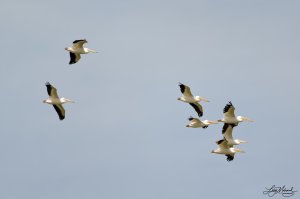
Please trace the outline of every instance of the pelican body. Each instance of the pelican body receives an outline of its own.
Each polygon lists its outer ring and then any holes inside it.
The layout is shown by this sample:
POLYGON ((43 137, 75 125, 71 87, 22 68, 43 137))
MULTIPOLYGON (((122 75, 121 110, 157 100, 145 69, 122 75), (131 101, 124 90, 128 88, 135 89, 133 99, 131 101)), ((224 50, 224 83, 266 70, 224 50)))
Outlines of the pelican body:
POLYGON ((236 126, 233 124, 224 123, 222 130, 222 134, 223 134, 224 138, 227 142, 227 145, 231 147, 235 145, 238 145, 242 143, 247 143, 247 141, 242 140, 238 139, 234 139, 232 135, 233 129, 236 126))
POLYGON ((234 159, 234 155, 238 152, 242 153, 246 153, 245 152, 237 148, 231 147, 229 146, 227 140, 225 139, 220 140, 216 141, 216 143, 219 147, 216 149, 211 151, 211 153, 219 154, 223 154, 227 157, 227 161, 232 161, 234 159))
POLYGON ((57 89, 54 87, 48 82, 45 83, 49 97, 47 99, 43 100, 43 103, 47 103, 48 104, 53 105, 53 106, 56 111, 58 115, 60 120, 63 120, 65 117, 65 110, 62 105, 69 102, 73 103, 75 102, 71 100, 63 97, 61 98, 58 97, 57 93, 57 89))
POLYGON ((186 125, 186 127, 195 128, 207 128, 209 125, 213 124, 217 124, 218 122, 207 120, 202 121, 197 118, 193 118, 191 115, 188 119, 190 121, 189 124, 186 125))
POLYGON ((228 104, 227 103, 223 110, 223 118, 217 121, 219 122, 223 122, 229 124, 234 124, 236 126, 241 122, 245 121, 250 122, 254 122, 254 121, 247 118, 243 116, 238 116, 236 117, 234 112, 235 110, 235 108, 231 102, 230 100, 228 104))
POLYGON ((198 96, 193 96, 189 87, 181 83, 179 83, 179 85, 182 95, 178 100, 183 102, 188 103, 194 108, 200 118, 201 117, 203 116, 203 109, 201 105, 198 102, 202 101, 207 102, 209 102, 210 101, 202 97, 198 96))
POLYGON ((68 102, 74 102, 71 100, 67 99, 63 97, 61 98, 56 98, 50 97, 46 99, 42 102, 49 104, 53 105, 53 104, 57 105, 62 104, 64 104, 68 102))
POLYGON ((78 62, 81 57, 80 54, 97 53, 97 51, 88 48, 84 48, 83 45, 88 42, 87 41, 86 39, 82 39, 80 40, 76 40, 74 41, 72 46, 70 47, 66 47, 65 50, 70 52, 70 60, 69 64, 74 64, 78 62))

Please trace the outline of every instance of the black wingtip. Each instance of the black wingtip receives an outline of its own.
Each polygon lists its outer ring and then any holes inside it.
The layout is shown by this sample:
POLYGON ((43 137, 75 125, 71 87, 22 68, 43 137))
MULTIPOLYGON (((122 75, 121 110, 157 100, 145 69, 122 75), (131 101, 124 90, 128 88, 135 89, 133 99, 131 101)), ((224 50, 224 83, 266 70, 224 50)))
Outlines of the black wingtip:
POLYGON ((201 128, 205 129, 208 128, 208 125, 206 125, 201 128))
POLYGON ((229 101, 225 106, 223 110, 223 113, 226 113, 232 106, 233 108, 233 105, 231 101, 229 101))
POLYGON ((51 86, 51 85, 48 81, 44 84, 47 86, 51 86))
POLYGON ((227 159, 228 162, 232 161, 234 158, 234 156, 228 155, 226 155, 227 159))
POLYGON ((70 52, 69 55, 70 55, 70 59, 69 64, 74 64, 79 60, 76 60, 76 56, 75 53, 70 52))
POLYGON ((179 85, 181 93, 184 93, 185 91, 185 87, 187 87, 183 84, 179 82, 179 85))
POLYGON ((222 128, 222 133, 223 135, 226 131, 229 125, 228 123, 224 123, 223 127, 222 128))
POLYGON ((216 142, 218 145, 222 143, 224 140, 225 139, 220 139, 222 140, 219 140, 216 142))
POLYGON ((203 111, 201 111, 201 109, 194 103, 189 103, 195 110, 200 118, 201 117, 203 116, 203 111))
POLYGON ((87 40, 85 39, 81 39, 73 41, 73 44, 83 41, 85 41, 87 44, 87 40))
POLYGON ((198 115, 200 117, 202 117, 203 116, 203 112, 199 112, 198 115))
POLYGON ((200 109, 196 112, 198 112, 198 116, 201 117, 203 116, 203 113, 200 109))
POLYGON ((192 121, 194 119, 191 115, 188 119, 190 121, 192 121))

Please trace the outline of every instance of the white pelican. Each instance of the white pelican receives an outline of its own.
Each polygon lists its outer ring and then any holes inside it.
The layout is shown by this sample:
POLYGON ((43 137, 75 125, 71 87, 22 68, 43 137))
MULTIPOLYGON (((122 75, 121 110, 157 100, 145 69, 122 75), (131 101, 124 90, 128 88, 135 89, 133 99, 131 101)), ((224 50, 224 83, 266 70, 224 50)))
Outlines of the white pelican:
POLYGON ((216 149, 211 151, 211 153, 222 154, 223 154, 227 157, 227 161, 232 161, 234 158, 235 153, 239 152, 241 153, 245 153, 245 152, 237 148, 234 148, 229 146, 227 141, 224 139, 216 141, 216 144, 220 147, 216 149))
POLYGON ((73 43, 72 47, 67 47, 64 49, 70 52, 70 60, 69 64, 74 64, 78 62, 81 57, 80 54, 94 53, 98 53, 94 50, 92 50, 88 48, 84 48, 83 45, 83 44, 87 43, 87 40, 85 39, 81 39, 83 40, 75 40, 73 43))
POLYGON ((48 98, 44 100, 43 99, 43 103, 45 103, 53 105, 53 106, 56 111, 58 115, 60 120, 63 120, 65 117, 65 111, 62 105, 63 104, 69 102, 75 103, 74 102, 74 101, 68 99, 63 97, 61 98, 58 97, 57 93, 57 89, 54 87, 48 82, 45 83, 45 84, 47 88, 47 93, 48 91, 49 98, 48 98))
POLYGON ((224 123, 222 130, 222 133, 224 137, 228 143, 227 143, 231 148, 234 145, 239 145, 241 143, 246 143, 248 142, 243 140, 237 139, 233 139, 232 133, 233 129, 236 126, 233 124, 224 123))
POLYGON ((212 124, 216 124, 219 122, 206 120, 202 121, 197 118, 193 118, 191 115, 188 119, 190 121, 188 125, 186 125, 186 127, 197 128, 206 128, 210 125, 212 124))
POLYGON ((230 100, 228 104, 227 103, 223 110, 224 115, 222 119, 218 120, 218 122, 222 122, 230 124, 238 125, 239 122, 247 121, 250 122, 254 122, 254 121, 247 118, 243 116, 238 116, 236 117, 234 113, 235 108, 232 104, 230 100))
POLYGON ((202 101, 207 102, 209 102, 210 101, 202 97, 198 96, 196 96, 194 97, 191 92, 189 87, 181 83, 179 83, 179 86, 181 91, 183 95, 179 98, 177 99, 179 100, 188 103, 194 108, 200 118, 201 117, 203 116, 203 109, 201 105, 198 102, 202 101))

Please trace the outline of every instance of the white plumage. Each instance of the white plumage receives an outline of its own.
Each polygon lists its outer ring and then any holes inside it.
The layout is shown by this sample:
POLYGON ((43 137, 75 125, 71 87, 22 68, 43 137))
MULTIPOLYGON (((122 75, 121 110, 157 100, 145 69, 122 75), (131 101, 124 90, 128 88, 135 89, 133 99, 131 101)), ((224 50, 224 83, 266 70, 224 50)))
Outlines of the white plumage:
POLYGON ((86 39, 82 39, 80 40, 76 40, 74 41, 72 46, 64 49, 70 52, 70 60, 69 64, 74 64, 78 62, 81 57, 80 54, 94 53, 98 53, 94 50, 92 50, 88 48, 84 48, 83 45, 88 42, 87 41, 86 39))
POLYGON ((227 140, 223 139, 221 140, 216 141, 216 143, 218 146, 218 148, 214 150, 210 151, 212 152, 210 153, 223 154, 227 157, 227 161, 232 161, 234 159, 234 155, 238 152, 242 153, 246 153, 245 152, 237 148, 236 148, 229 146, 227 140))
POLYGON ((202 101, 207 102, 209 102, 210 101, 202 97, 198 96, 193 96, 189 87, 181 83, 179 83, 179 86, 182 93, 182 95, 178 100, 188 103, 194 108, 200 118, 201 117, 203 116, 203 109, 201 105, 198 102, 202 101))
POLYGON ((251 120, 243 116, 238 116, 236 117, 234 112, 235 110, 235 108, 231 102, 227 103, 223 110, 223 118, 219 120, 218 121, 218 122, 222 122, 230 124, 239 125, 237 124, 244 121, 253 122, 253 120, 251 120))
POLYGON ((242 140, 238 139, 234 139, 232 135, 233 129, 236 126, 233 124, 224 123, 222 130, 222 135, 223 133, 224 139, 229 143, 227 143, 231 148, 234 145, 239 145, 241 143, 247 143, 247 141, 242 140))
POLYGON ((207 128, 208 126, 212 124, 216 124, 218 123, 217 121, 213 121, 207 120, 201 121, 201 120, 197 118, 193 118, 192 116, 187 119, 190 121, 189 124, 186 125, 186 127, 195 128, 207 128))
POLYGON ((62 105, 62 104, 70 102, 74 103, 74 101, 68 99, 63 97, 61 98, 58 97, 57 93, 57 89, 54 87, 48 82, 46 82, 47 91, 49 96, 50 97, 44 100, 43 99, 43 103, 45 103, 53 105, 53 106, 56 111, 58 115, 60 120, 63 120, 65 117, 65 110, 62 105))

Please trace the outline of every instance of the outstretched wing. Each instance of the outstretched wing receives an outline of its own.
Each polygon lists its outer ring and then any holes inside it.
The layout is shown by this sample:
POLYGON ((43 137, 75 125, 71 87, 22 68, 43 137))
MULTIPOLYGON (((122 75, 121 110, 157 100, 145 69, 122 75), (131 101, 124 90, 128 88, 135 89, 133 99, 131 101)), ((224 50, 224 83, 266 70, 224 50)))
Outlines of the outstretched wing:
POLYGON ((80 54, 70 52, 70 60, 69 64, 74 64, 78 62, 81 57, 80 54))
POLYGON ((222 139, 217 141, 216 142, 216 143, 222 150, 231 148, 228 146, 228 143, 226 139, 222 139))
POLYGON ((80 39, 82 40, 77 40, 73 41, 73 45, 72 48, 74 49, 83 48, 83 44, 87 43, 87 40, 85 39, 80 39))
POLYGON ((233 127, 236 125, 225 123, 224 124, 222 129, 222 133, 225 139, 227 140, 231 140, 233 139, 232 135, 233 127))
POLYGON ((197 118, 193 118, 191 115, 188 119, 189 121, 194 122, 200 123, 201 121, 197 118))
POLYGON ((195 110, 200 118, 201 117, 203 116, 203 109, 201 105, 197 102, 193 102, 195 103, 189 103, 195 110))
POLYGON ((192 93, 191 92, 189 87, 181 83, 179 83, 179 86, 182 93, 185 97, 193 97, 192 93))
POLYGON ((58 90, 54 87, 48 82, 45 83, 45 84, 47 88, 48 95, 53 98, 58 98, 57 91, 58 90))
POLYGON ((235 116, 234 112, 235 108, 232 104, 230 100, 229 103, 227 103, 223 110, 224 116, 225 117, 235 117, 235 116))
POLYGON ((56 111, 58 115, 60 120, 63 120, 65 117, 65 111, 62 105, 60 104, 56 105, 53 105, 53 106, 56 111))

